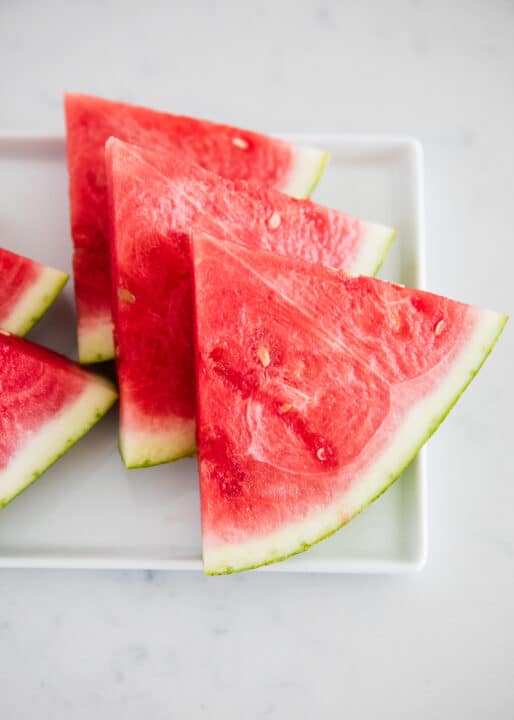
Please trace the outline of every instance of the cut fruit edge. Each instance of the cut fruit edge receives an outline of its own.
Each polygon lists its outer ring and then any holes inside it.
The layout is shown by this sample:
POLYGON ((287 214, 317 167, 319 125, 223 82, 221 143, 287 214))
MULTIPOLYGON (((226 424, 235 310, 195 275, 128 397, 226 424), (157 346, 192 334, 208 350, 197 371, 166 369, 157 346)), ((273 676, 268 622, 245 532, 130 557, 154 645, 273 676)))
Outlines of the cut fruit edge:
POLYGON ((119 444, 119 450, 127 469, 134 469, 153 466, 170 462, 196 454, 195 429, 195 421, 176 417, 162 421, 162 426, 170 425, 170 429, 153 432, 149 430, 131 430, 123 429, 120 425, 119 444))
MULTIPOLYGON (((299 146, 295 146, 295 157, 292 168, 283 187, 279 190, 286 194, 301 198, 310 196, 324 172, 329 156, 327 152, 316 148, 299 146)), ((84 364, 91 364, 112 360, 115 356, 115 351, 113 335, 113 324, 111 315, 104 315, 93 320, 89 315, 86 328, 79 323, 78 334, 78 345, 79 363, 84 364)))
POLYGON ((113 328, 113 321, 111 315, 105 315, 94 320, 89 320, 86 326, 79 324, 78 329, 78 346, 79 362, 82 364, 91 364, 103 362, 114 359, 115 355, 113 328))
POLYGON ((23 294, 8 316, 2 323, 2 328, 7 331, 19 336, 25 335, 43 315, 53 303, 64 287, 70 277, 67 273, 50 267, 44 267, 35 282, 23 294))
POLYGON ((31 436, 30 440, 10 462, 0 474, 1 483, 0 508, 4 507, 25 489, 34 482, 52 465, 61 457, 103 417, 116 401, 117 393, 113 385, 102 378, 92 375, 79 397, 56 417, 48 422, 31 436))
POLYGON ((299 553, 333 534, 380 496, 400 475, 443 421, 482 366, 501 334, 509 317, 490 311, 478 311, 478 319, 473 333, 455 359, 443 381, 430 393, 411 408, 396 431, 391 441, 363 474, 355 479, 349 492, 321 512, 312 515, 301 522, 292 524, 263 538, 236 545, 215 545, 211 548, 203 546, 204 573, 208 575, 226 574, 252 569, 277 562, 299 553))
POLYGON ((325 151, 315 148, 302 146, 295 146, 296 153, 292 167, 283 186, 278 188, 281 192, 297 198, 303 198, 310 197, 320 180, 325 170, 329 157, 329 153, 325 151))
MULTIPOLYGON (((191 421, 175 416, 162 416, 160 425, 151 430, 156 418, 138 411, 138 401, 129 402, 124 392, 125 380, 121 372, 119 378, 121 401, 121 415, 119 441, 119 451, 126 467, 131 469, 163 464, 195 453, 194 425, 191 421), (185 435, 183 425, 186 421, 190 423, 185 435)), ((392 228, 351 218, 352 226, 357 228, 358 248, 355 264, 359 272, 365 264, 367 271, 376 269, 381 263, 394 237, 394 232, 392 228), (363 258, 359 259, 362 251, 363 258)), ((115 166, 114 160, 119 152, 126 153, 144 167, 150 168, 153 174, 167 183, 169 178, 152 161, 152 157, 147 157, 144 150, 133 145, 124 143, 115 137, 110 137, 106 144, 108 185, 111 195, 115 187, 115 166)), ((111 229, 111 268, 116 279, 118 271, 117 257, 121 241, 111 229)), ((90 362, 98 358, 81 351, 81 362, 90 362)), ((179 177, 182 172, 187 179, 187 164, 179 165, 175 175, 179 177)), ((289 206, 296 208, 296 200, 282 198, 289 206)), ((308 149, 319 160, 323 151, 308 149)), ((111 222, 113 221, 114 197, 109 200, 111 208, 111 222)), ((118 299, 114 294, 113 305, 115 318, 118 299)), ((124 337, 120 326, 117 332, 119 341, 124 337)), ((352 260, 349 252, 349 272, 352 271, 352 260)), ((242 190, 240 195, 244 198, 249 191, 242 190)), ((206 177, 217 177, 210 174, 206 173, 206 177)), ((224 192, 223 180, 219 181, 224 192)), ((97 359, 106 359, 104 355, 97 359)), ((171 173, 171 181, 175 178, 171 173)))

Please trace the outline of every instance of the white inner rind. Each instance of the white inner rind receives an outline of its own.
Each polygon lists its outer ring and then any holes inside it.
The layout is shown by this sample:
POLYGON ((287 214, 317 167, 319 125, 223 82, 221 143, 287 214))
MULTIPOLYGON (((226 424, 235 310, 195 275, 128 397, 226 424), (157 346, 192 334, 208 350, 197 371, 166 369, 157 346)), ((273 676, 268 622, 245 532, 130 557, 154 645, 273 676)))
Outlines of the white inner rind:
POLYGON ((50 306, 64 286, 69 276, 60 270, 48 267, 44 267, 35 282, 25 291, 2 324, 3 329, 19 336, 25 335, 50 306))
POLYGON ((284 193, 297 198, 304 198, 309 196, 312 192, 323 173, 326 164, 328 160, 328 153, 319 149, 315 148, 299 146, 295 148, 296 150, 294 162, 290 172, 285 182, 279 189, 284 193))
POLYGON ((113 331, 113 325, 111 317, 100 318, 95 321, 89 321, 86 327, 79 325, 78 336, 78 341, 79 361, 84 364, 107 361, 114 358, 115 354, 113 331))
POLYGON ((358 249, 358 253, 348 269, 348 272, 354 275, 371 275, 377 272, 385 257, 395 237, 395 232, 393 228, 389 227, 362 221, 361 226, 362 232, 358 249))
POLYGON ((96 378, 92 378, 77 399, 66 407, 54 418, 32 433, 19 448, 17 453, 0 473, 0 508, 30 484, 94 425, 116 400, 117 394, 114 388, 108 383, 96 378))
POLYGON ((170 425, 169 430, 152 431, 132 430, 121 427, 120 432, 120 451, 125 464, 129 468, 144 467, 169 462, 193 454, 196 446, 195 437, 195 420, 184 420, 176 417, 171 420, 164 420, 162 426, 170 425))
POLYGON ((474 329, 468 340, 436 387, 408 410, 390 441, 365 471, 354 479, 349 489, 332 505, 312 514, 300 522, 289 525, 268 535, 236 545, 210 543, 208 537, 204 537, 203 555, 204 569, 208 575, 247 569, 279 560, 301 551, 332 533, 348 521, 381 493, 413 458, 421 446, 438 426, 480 367, 501 331, 506 320, 505 316, 489 311, 477 311, 477 319, 474 329))

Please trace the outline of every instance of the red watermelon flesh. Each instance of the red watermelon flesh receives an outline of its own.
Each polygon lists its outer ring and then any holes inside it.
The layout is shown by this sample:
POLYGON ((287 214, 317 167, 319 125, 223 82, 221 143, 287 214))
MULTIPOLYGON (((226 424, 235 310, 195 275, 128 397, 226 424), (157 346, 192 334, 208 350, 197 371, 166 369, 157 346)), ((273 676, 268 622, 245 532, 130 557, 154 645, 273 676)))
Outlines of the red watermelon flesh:
POLYGON ((68 275, 61 271, 41 264, 35 261, 2 248, 0 248, 0 328, 18 335, 25 335, 53 302, 64 286, 68 279, 68 275))
POLYGON ((114 387, 104 379, 88 373, 67 359, 32 343, 0 330, 0 507, 4 506, 36 479, 96 423, 115 401, 117 396, 114 387))
POLYGON ((298 146, 254 132, 187 117, 179 116, 80 94, 67 94, 65 99, 68 163, 70 182, 71 221, 74 250, 73 262, 78 316, 79 357, 81 362, 103 361, 114 356, 110 299, 107 196, 103 146, 110 136, 153 149, 164 155, 180 156, 228 178, 253 179, 268 187, 275 187, 293 195, 304 196, 310 193, 322 173, 328 155, 322 151, 298 146))
POLYGON ((204 566, 207 574, 229 573, 273 562, 302 551, 337 530, 381 494, 396 478, 438 426, 479 369, 502 330, 507 317, 431 294, 366 277, 355 277, 298 259, 251 249, 207 236, 194 235, 194 265, 199 455, 204 566))
POLYGON ((374 272, 383 259, 394 234, 391 229, 371 224, 305 200, 296 200, 276 191, 242 181, 227 180, 171 156, 161 156, 112 139, 107 143, 106 160, 111 199, 113 300, 120 395, 120 446, 126 465, 134 467, 168 461, 193 452, 195 445, 195 411, 191 279, 188 234, 192 228, 217 233, 251 247, 263 248, 357 271, 374 272))

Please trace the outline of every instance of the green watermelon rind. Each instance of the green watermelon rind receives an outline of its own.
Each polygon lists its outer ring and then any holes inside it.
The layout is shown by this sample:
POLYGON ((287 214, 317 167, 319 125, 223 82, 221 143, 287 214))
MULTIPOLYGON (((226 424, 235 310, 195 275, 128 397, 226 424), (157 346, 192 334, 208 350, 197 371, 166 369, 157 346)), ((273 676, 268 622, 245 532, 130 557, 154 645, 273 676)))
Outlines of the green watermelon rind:
POLYGON ((314 176, 310 184, 304 197, 308 198, 312 195, 319 183, 326 169, 330 156, 328 152, 322 150, 322 154, 314 176))
MULTIPOLYGON (((161 445, 157 448, 155 446, 155 438, 151 437, 144 440, 127 437, 131 433, 123 432, 120 427, 120 432, 118 438, 118 447, 120 455, 127 469, 129 470, 153 467, 174 462, 181 459, 196 456, 196 447, 194 441, 192 443, 186 440, 181 448, 169 454, 163 454, 159 452, 161 445), (125 445, 130 449, 130 453, 125 449, 125 445), (150 448, 153 443, 155 448, 150 448)), ((137 431, 134 435, 141 435, 137 431)))
POLYGON ((381 268, 395 240, 396 236, 396 229, 392 228, 382 247, 382 252, 380 256, 377 261, 377 263, 374 268, 370 274, 373 276, 377 275, 381 268))
POLYGON ((231 565, 219 563, 218 567, 209 567, 205 560, 205 551, 204 555, 204 573, 209 576, 231 574, 259 568, 280 562, 303 552, 334 534, 364 510, 384 493, 396 481, 415 458, 421 449, 442 423, 480 370, 496 344, 509 318, 505 315, 489 312, 490 317, 495 317, 496 326, 481 354, 473 365, 467 372, 467 376, 449 402, 430 424, 424 436, 400 467, 385 478, 384 485, 365 502, 358 507, 341 522, 310 542, 299 542, 297 547, 294 551, 276 555, 266 560, 235 567, 231 565))
POLYGON ((49 267, 45 267, 41 274, 16 304, 9 316, 3 323, 3 329, 19 336, 23 336, 28 333, 37 322, 46 312, 54 302, 65 286, 69 278, 68 273, 49 267))
POLYGON ((396 236, 396 230, 390 227, 362 221, 361 242, 358 255, 348 264, 348 272, 352 275, 362 275, 373 276, 377 274, 390 250, 396 236))
POLYGON ((300 199, 309 197, 313 193, 325 171, 329 158, 329 153, 320 149, 303 146, 296 146, 296 157, 291 171, 284 184, 277 188, 283 193, 300 199))
MULTIPOLYGON (((104 390, 104 397, 102 403, 98 397, 98 402, 83 425, 82 425, 66 439, 64 445, 60 446, 55 454, 50 454, 49 458, 44 461, 44 466, 32 471, 29 477, 25 478, 16 490, 7 496, 3 497, 0 496, 0 510, 5 507, 43 475, 46 471, 65 455, 67 451, 89 432, 110 409, 115 403, 118 397, 116 388, 113 384, 103 378, 92 376, 89 386, 86 387, 77 402, 81 400, 83 395, 87 395, 89 389, 104 390)), ((21 449, 21 453, 26 453, 30 448, 21 449)), ((70 405, 70 409, 76 404, 74 403, 70 405)))
POLYGON ((130 470, 144 469, 172 463, 176 462, 182 459, 186 459, 191 457, 195 457, 197 453, 196 448, 184 451, 184 452, 167 458, 158 460, 150 459, 140 460, 136 462, 127 461, 126 456, 122 450, 121 442, 118 442, 118 449, 126 468, 130 470))
POLYGON ((112 317, 106 317, 97 319, 94 330, 85 330, 79 327, 78 336, 78 351, 80 364, 87 365, 106 362, 115 358, 115 350, 112 317), (94 348, 93 353, 90 348, 94 348), (97 348, 101 348, 100 352, 97 348))
POLYGON ((149 459, 140 461, 136 464, 127 463, 125 456, 123 454, 120 443, 118 443, 118 449, 126 468, 130 470, 144 469, 177 462, 178 461, 184 459, 196 457, 197 454, 196 449, 190 450, 169 458, 161 460, 153 460, 149 459))

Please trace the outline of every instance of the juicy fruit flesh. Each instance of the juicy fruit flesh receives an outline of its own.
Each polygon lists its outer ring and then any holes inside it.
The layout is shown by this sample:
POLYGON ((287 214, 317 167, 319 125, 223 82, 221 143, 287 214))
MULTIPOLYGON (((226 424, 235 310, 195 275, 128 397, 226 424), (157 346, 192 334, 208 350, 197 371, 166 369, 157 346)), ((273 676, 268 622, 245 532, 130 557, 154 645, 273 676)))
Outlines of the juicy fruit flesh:
MULTIPOLYGON (((177 248, 156 236, 149 243, 147 234, 130 234, 133 241, 129 260, 126 256, 123 268, 129 271, 121 274, 118 295, 118 316, 123 325, 123 332, 117 332, 119 370, 125 398, 133 414, 138 408, 143 415, 136 424, 144 428, 148 418, 155 418, 158 423, 160 416, 175 415, 188 418, 192 413, 194 406, 194 369, 192 363, 182 363, 169 372, 169 360, 179 347, 185 357, 193 358, 193 338, 184 309, 192 314, 189 268, 177 262, 177 248), (138 273, 141 268, 156 269, 150 276, 138 273), (138 261, 140 252, 145 254, 144 264, 138 261)), ((184 239, 185 251, 188 239, 184 239)))
POLYGON ((29 355, 21 355, 12 347, 1 341, 0 352, 2 369, 0 377, 0 470, 6 467, 11 459, 23 446, 27 437, 46 421, 61 411, 65 405, 76 400, 84 386, 84 379, 77 374, 70 374, 65 384, 59 382, 52 367, 43 363, 36 357, 29 355))
POLYGON ((4 330, 20 336, 26 334, 53 302, 68 280, 68 275, 62 271, 42 265, 30 259, 0 248, 0 327, 4 330))
POLYGON ((61 271, 40 264, 30 259, 0 248, 0 325, 2 329, 20 336, 26 334, 53 302, 68 280, 68 275, 61 271))
POLYGON ((62 411, 65 406, 75 401, 89 381, 89 377, 67 360, 2 332, 0 341, 0 470, 6 467, 12 457, 22 446, 28 436, 39 428, 46 421, 62 411))
POLYGON ((285 539, 288 527, 307 526, 314 516, 320 520, 307 539, 310 544, 344 523, 393 480, 469 381, 469 371, 477 369, 502 325, 493 313, 485 347, 479 347, 467 371, 455 380, 453 392, 440 406, 435 400, 429 416, 414 421, 411 431, 403 425, 417 403, 436 395, 480 324, 483 312, 451 300, 367 278, 350 278, 323 268, 306 267, 302 262, 238 248, 203 238, 195 241, 198 406, 204 554, 207 571, 222 572, 268 562, 303 549, 300 535, 295 542, 285 539), (386 474, 367 487, 359 487, 359 478, 364 478, 401 430, 404 439, 398 455, 400 465, 384 464, 386 474), (252 547, 239 566, 226 565, 235 547, 252 547), (267 538, 282 535, 283 547, 268 547, 267 538))
MULTIPOLYGON (((234 264, 231 287, 220 292, 215 280, 216 265, 210 278, 201 266, 202 277, 198 300, 200 306, 199 340, 214 335, 214 344, 201 347, 198 387, 210 387, 208 427, 200 426, 202 472, 206 471, 210 490, 207 516, 208 532, 223 528, 223 541, 236 541, 239 537, 276 529, 287 518, 289 522, 303 518, 314 505, 328 506, 344 489, 358 468, 355 457, 369 462, 369 454, 361 455, 387 419, 393 404, 401 410, 402 400, 391 396, 390 383, 404 383, 428 371, 453 347, 455 331, 438 337, 436 357, 424 351, 426 330, 434 327, 447 312, 456 316, 447 321, 462 336, 466 318, 465 306, 450 309, 437 302, 420 314, 408 299, 408 307, 398 309, 402 319, 395 345, 388 348, 387 341, 373 335, 374 328, 382 327, 384 311, 374 287, 365 279, 337 279, 339 287, 332 300, 340 303, 341 310, 356 299, 363 318, 370 318, 369 327, 360 325, 358 316, 347 315, 356 324, 346 328, 337 344, 319 332, 291 305, 274 296, 265 284, 248 287, 246 273, 235 279, 236 268, 234 264), (242 512, 235 512, 229 528, 226 523, 227 496, 232 510, 241 503, 242 512), (271 362, 263 366, 258 353, 259 348, 266 348, 271 362), (253 506, 251 515, 247 513, 248 489, 253 506), (202 293, 203 288, 218 288, 212 295, 202 293), (344 478, 340 470, 350 465, 348 475, 344 478), (381 357, 380 353, 385 341, 387 350, 381 357), (410 357, 403 355, 408 345, 410 357), (375 362, 374 343, 379 360, 375 362), (231 443, 237 438, 237 450, 231 443)), ((427 391, 437 378, 423 377, 427 391)), ((389 435, 382 432, 379 450, 389 435)), ((396 331, 387 323, 389 333, 396 331)))
MULTIPOLYGON (((124 456, 129 456, 129 433, 153 430, 157 433, 162 422, 182 424, 184 419, 193 421, 195 410, 191 278, 188 228, 213 230, 251 247, 261 247, 285 254, 298 254, 310 260, 351 267, 359 253, 363 222, 342 213, 304 201, 296 201, 277 192, 239 182, 227 181, 177 159, 131 147, 111 138, 107 145, 107 168, 111 174, 113 227, 112 232, 113 311, 117 326, 118 366, 121 394, 121 416, 124 456)), ((390 229, 380 228, 380 240, 370 240, 372 267, 387 246, 390 229)), ((194 438, 191 432, 189 441, 180 451, 185 454, 194 450, 194 438)))
MULTIPOLYGON (((104 144, 111 135, 125 141, 150 147, 162 154, 172 154, 197 162, 214 172, 226 177, 251 178, 264 185, 279 187, 286 184, 294 165, 295 149, 288 143, 239 129, 82 95, 67 95, 65 100, 72 231, 74 246, 73 264, 79 324, 79 335, 85 335, 79 342, 81 360, 103 360, 113 356, 113 346, 97 345, 94 329, 101 325, 108 327, 110 318, 110 292, 107 196, 104 156, 104 144)), ((320 165, 323 158, 320 152, 320 165)))
POLYGON ((0 283, 0 328, 4 321, 8 318, 11 310, 17 303, 27 288, 35 282, 41 273, 42 267, 29 261, 22 257, 10 252, 0 249, 0 271, 2 279, 0 283))
POLYGON ((0 506, 4 505, 36 478, 77 440, 103 415, 116 399, 116 393, 111 385, 102 379, 88 374, 66 359, 31 343, 2 332, 0 336, 0 506))
MULTIPOLYGON (((187 234, 193 229, 203 232, 218 232, 225 239, 245 245, 286 255, 298 255, 305 260, 351 271, 361 249, 360 242, 364 227, 381 228, 385 242, 394 230, 373 225, 347 214, 306 200, 298 200, 261 185, 223 178, 209 172, 174 155, 170 156, 126 144, 112 137, 107 144, 106 156, 116 183, 119 200, 125 202, 124 215, 129 216, 129 209, 135 216, 131 224, 144 223, 148 232, 172 243, 171 232, 180 236, 174 241, 181 256, 190 254, 188 247, 182 248, 182 235, 187 234)), ((132 244, 127 244, 125 252, 133 254, 132 244)), ((382 249, 382 243, 376 243, 376 254, 382 249)), ((123 222, 131 222, 128 216, 123 222)))

